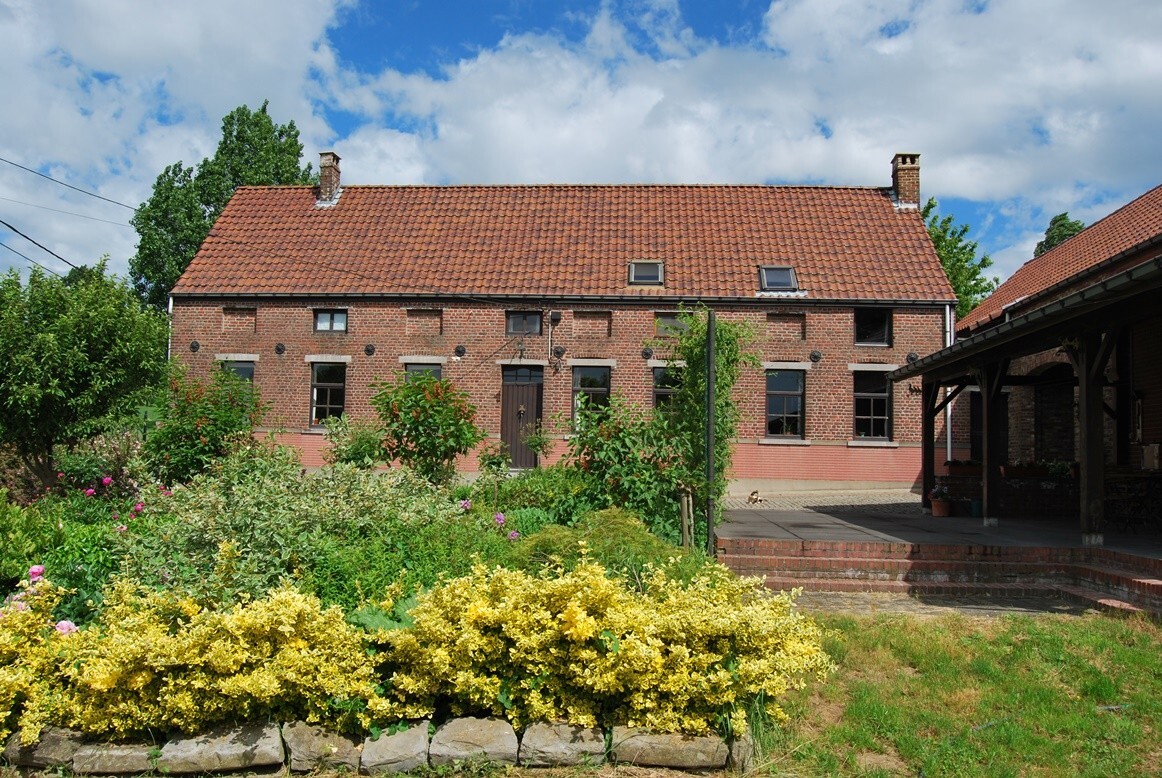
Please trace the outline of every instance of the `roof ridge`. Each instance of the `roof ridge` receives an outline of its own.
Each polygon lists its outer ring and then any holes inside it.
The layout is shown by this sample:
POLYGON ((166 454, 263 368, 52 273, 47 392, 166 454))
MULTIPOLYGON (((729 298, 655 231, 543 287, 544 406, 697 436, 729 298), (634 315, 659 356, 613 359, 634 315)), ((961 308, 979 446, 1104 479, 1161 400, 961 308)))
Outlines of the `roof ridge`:
MULTIPOLYGON (((892 186, 811 184, 776 184, 684 183, 680 184, 664 183, 603 184, 585 183, 535 183, 531 184, 508 183, 504 184, 343 184, 342 189, 438 189, 442 190, 457 189, 664 189, 792 189, 817 190, 892 191, 892 186)), ((316 189, 318 184, 272 184, 268 185, 240 185, 235 189, 260 190, 299 190, 316 189)))

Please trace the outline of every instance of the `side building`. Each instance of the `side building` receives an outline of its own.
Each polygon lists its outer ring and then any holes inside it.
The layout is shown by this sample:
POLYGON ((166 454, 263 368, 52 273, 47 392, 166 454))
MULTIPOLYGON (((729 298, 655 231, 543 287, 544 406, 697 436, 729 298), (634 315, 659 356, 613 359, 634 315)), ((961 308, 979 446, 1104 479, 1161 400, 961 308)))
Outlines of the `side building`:
MULTIPOLYGON (((540 422, 555 435, 551 462, 564 451, 567 420, 580 394, 599 401, 615 392, 645 407, 660 404, 682 369, 665 361, 665 341, 683 307, 708 306, 722 319, 748 322, 757 336, 752 346, 762 366, 746 372, 736 388, 742 414, 732 476, 733 490, 912 485, 920 479, 920 387, 887 382, 887 374, 949 343, 955 299, 919 214, 919 154, 895 155, 891 187, 598 185, 461 186, 341 186, 338 155, 322 153, 319 187, 239 187, 172 293, 172 350, 197 375, 225 366, 253 379, 270 408, 266 424, 302 450, 307 467, 322 463, 322 421, 329 416, 371 417, 372 384, 399 371, 428 370, 467 390, 491 439, 505 442, 517 467, 536 466, 538 457, 522 443, 522 431, 540 422)), ((472 473, 477 463, 470 457, 459 466, 472 473)))

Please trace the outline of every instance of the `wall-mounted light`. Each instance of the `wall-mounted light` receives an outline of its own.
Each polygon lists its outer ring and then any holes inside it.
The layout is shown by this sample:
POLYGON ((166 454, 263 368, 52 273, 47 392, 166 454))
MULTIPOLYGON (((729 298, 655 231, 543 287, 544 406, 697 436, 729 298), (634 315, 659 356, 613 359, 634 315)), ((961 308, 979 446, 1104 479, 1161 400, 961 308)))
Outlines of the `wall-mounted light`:
POLYGON ((809 356, 811 362, 816 363, 820 362, 823 356, 821 352, 817 350, 813 350, 809 356))
POLYGON ((194 340, 189 344, 189 350, 194 353, 198 352, 201 346, 201 345, 198 341, 194 340))
POLYGON ((652 358, 654 354, 653 349, 649 347, 644 347, 641 352, 641 357, 646 360, 648 360, 652 358))
POLYGON ((562 319, 562 312, 558 310, 550 311, 549 320, 551 325, 554 326, 559 325, 562 319))
POLYGON ((374 355, 376 351, 376 348, 374 344, 367 344, 364 348, 364 353, 369 357, 374 355))
POLYGON ((454 351, 454 355, 457 357, 465 357, 467 349, 463 344, 455 346, 454 351))
POLYGON ((279 355, 285 354, 286 348, 283 343, 277 343, 274 348, 275 353, 279 355))

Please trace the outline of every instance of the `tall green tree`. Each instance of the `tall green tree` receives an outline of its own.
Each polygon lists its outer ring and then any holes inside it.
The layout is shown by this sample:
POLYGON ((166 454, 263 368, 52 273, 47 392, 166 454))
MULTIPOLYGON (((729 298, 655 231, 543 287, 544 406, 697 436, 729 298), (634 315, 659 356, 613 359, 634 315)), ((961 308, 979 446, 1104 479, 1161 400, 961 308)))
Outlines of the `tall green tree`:
POLYGON ((54 448, 59 445, 71 446, 99 431, 109 416, 132 410, 137 392, 158 385, 165 373, 166 321, 159 313, 144 308, 132 289, 123 281, 106 275, 104 260, 91 272, 71 273, 67 280, 34 269, 25 285, 15 270, 0 278, 0 440, 13 446, 26 467, 45 485, 55 480, 54 448))
POLYGON ((1086 225, 1082 221, 1070 219, 1067 211, 1052 217, 1052 218, 1044 234, 1043 240, 1039 241, 1034 250, 1034 257, 1038 257, 1077 234, 1084 230, 1086 225))
POLYGON ((184 166, 180 161, 169 166, 157 177, 151 197, 139 207, 131 221, 139 236, 137 253, 130 261, 131 278, 138 293, 145 302, 158 308, 166 308, 169 292, 194 256, 236 188, 243 185, 308 184, 315 180, 310 165, 299 167, 303 149, 294 121, 278 126, 267 113, 268 101, 258 111, 252 111, 244 104, 223 117, 221 139, 213 157, 205 159, 196 168, 184 166))
POLYGON ((978 243, 967 239, 969 225, 955 224, 955 217, 951 215, 941 217, 937 212, 938 204, 936 198, 930 198, 921 211, 922 217, 925 221, 930 238, 939 257, 946 275, 958 299, 956 313, 958 318, 964 317, 998 286, 999 278, 985 276, 985 271, 992 266, 991 258, 986 254, 977 257, 978 243))

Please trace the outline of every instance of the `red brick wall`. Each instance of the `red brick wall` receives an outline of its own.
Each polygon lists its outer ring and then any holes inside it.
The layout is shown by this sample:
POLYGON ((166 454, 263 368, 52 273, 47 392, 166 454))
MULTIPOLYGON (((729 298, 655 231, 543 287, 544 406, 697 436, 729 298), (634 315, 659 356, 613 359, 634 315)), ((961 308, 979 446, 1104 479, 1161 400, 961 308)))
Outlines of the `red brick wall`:
MULTIPOLYGON (((518 359, 520 338, 505 337, 505 307, 461 302, 398 301, 264 300, 254 303, 178 299, 174 303, 172 349, 196 374, 210 371, 216 354, 256 354, 255 380, 270 409, 266 424, 303 448, 306 466, 321 464, 322 437, 309 428, 311 368, 303 356, 326 354, 347 356, 347 410, 354 417, 370 417, 371 383, 401 369, 400 355, 444 356, 442 375, 467 391, 478 410, 478 422, 495 438, 499 435, 501 370, 497 361, 518 359), (346 333, 313 332, 313 309, 347 309, 348 329, 346 333), (467 349, 463 359, 453 356, 457 344, 467 349), (375 345, 374 355, 364 353, 367 344, 375 345), (280 356, 274 349, 280 342, 285 350, 280 356), (198 340, 197 353, 188 346, 198 340)), ((806 435, 810 446, 759 445, 765 430, 765 375, 762 369, 747 369, 736 388, 742 414, 733 477, 764 480, 914 482, 919 474, 920 396, 918 382, 895 385, 892 394, 893 438, 890 446, 870 448, 848 446, 852 438, 853 378, 849 363, 904 364, 909 351, 923 356, 942 347, 942 308, 895 309, 891 347, 854 346, 854 316, 851 307, 784 306, 773 313, 770 307, 733 308, 719 312, 720 320, 747 321, 756 334, 753 350, 761 362, 800 362, 812 365, 806 373, 806 435), (821 351, 820 361, 811 363, 811 351, 821 351)), ((677 310, 672 306, 632 306, 545 307, 543 335, 523 337, 524 359, 544 364, 544 417, 547 422, 572 408, 572 375, 569 359, 617 360, 611 372, 613 389, 638 404, 652 405, 652 373, 641 349, 655 338, 654 312, 677 310), (553 345, 567 349, 559 367, 551 355, 553 345), (550 328, 548 310, 561 311, 560 325, 550 328)), ((474 458, 462 464, 465 470, 475 470, 474 458)), ((528 306, 512 305, 507 310, 529 310, 528 306)))

